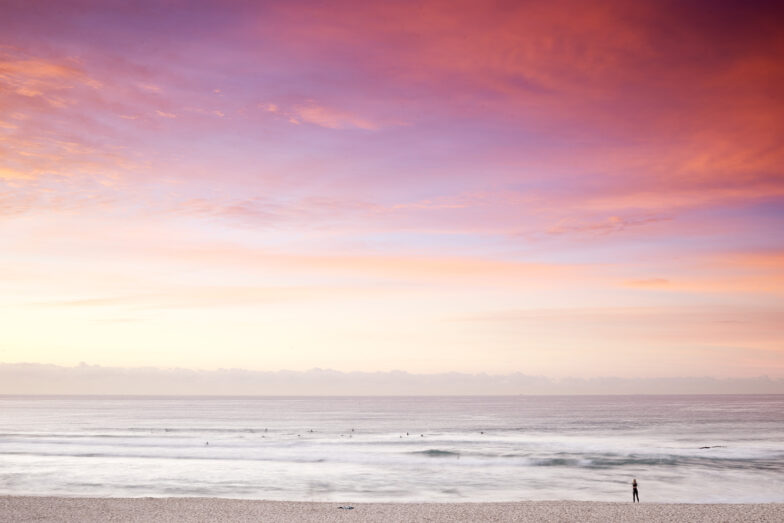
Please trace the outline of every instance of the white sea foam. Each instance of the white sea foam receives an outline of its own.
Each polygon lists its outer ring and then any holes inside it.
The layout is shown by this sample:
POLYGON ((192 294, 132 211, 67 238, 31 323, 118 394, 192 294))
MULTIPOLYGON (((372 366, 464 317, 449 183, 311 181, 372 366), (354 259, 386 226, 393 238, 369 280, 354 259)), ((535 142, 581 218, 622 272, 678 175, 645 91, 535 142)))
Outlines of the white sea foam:
POLYGON ((649 501, 688 502, 784 502, 780 479, 784 468, 784 396, 368 398, 72 398, 0 397, 0 494, 135 496, 214 496, 296 500, 467 501, 542 499, 624 500, 629 497, 632 476, 639 480, 641 497, 649 501))

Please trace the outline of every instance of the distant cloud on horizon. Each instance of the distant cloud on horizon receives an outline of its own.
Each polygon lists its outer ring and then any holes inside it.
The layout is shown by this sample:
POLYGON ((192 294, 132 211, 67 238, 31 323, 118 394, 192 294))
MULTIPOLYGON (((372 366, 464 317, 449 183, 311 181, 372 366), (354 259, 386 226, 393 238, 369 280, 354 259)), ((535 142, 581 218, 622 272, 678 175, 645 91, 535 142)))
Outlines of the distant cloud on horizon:
POLYGON ((617 377, 556 379, 515 373, 501 375, 457 373, 415 374, 402 371, 370 372, 345 372, 318 368, 305 371, 255 371, 239 369, 196 370, 177 368, 135 367, 131 368, 81 364, 75 367, 30 363, 0 363, 0 394, 15 395, 51 395, 64 394, 97 395, 266 395, 273 396, 346 395, 390 396, 395 395, 506 395, 531 394, 784 394, 784 379, 764 376, 744 378, 680 377, 643 378, 623 378, 617 377))

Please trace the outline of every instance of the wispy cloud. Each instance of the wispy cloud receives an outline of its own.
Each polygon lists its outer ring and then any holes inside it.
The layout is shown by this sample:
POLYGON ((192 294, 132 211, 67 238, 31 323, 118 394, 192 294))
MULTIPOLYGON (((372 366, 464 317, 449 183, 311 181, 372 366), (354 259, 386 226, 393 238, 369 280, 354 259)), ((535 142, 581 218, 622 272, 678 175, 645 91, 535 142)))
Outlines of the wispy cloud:
POLYGON ((305 122, 332 129, 339 129, 356 128, 366 130, 375 130, 379 128, 379 125, 367 119, 348 112, 335 109, 312 103, 295 108, 296 118, 305 122))
POLYGON ((569 218, 562 219, 559 223, 547 229, 548 234, 586 233, 597 234, 608 234, 622 231, 630 227, 634 227, 643 226, 647 224, 663 221, 669 219, 662 217, 639 217, 625 218, 618 216, 610 216, 603 220, 597 222, 581 223, 569 218))
POLYGON ((290 123, 295 124, 305 123, 336 130, 357 129, 369 131, 374 131, 386 126, 395 124, 392 122, 384 122, 361 115, 347 110, 321 104, 310 98, 302 103, 298 103, 287 109, 276 103, 267 103, 259 104, 259 107, 267 112, 285 119, 290 123))
POLYGON ((670 281, 664 278, 647 278, 645 279, 630 280, 626 282, 626 284, 633 287, 660 287, 668 285, 670 281))
POLYGON ((535 373, 629 374, 683 365, 696 368, 713 349, 716 376, 747 375, 761 368, 780 370, 782 336, 769 321, 784 292, 781 232, 784 221, 784 49, 781 42, 782 8, 771 3, 747 8, 714 3, 606 2, 598 5, 572 0, 499 4, 435 1, 382 3, 342 1, 327 6, 306 0, 299 2, 219 3, 113 6, 17 2, 0 7, 0 190, 1 268, 0 301, 10 327, 0 334, 1 358, 30 354, 40 361, 103 355, 102 363, 127 363, 131 353, 163 366, 192 355, 213 366, 209 345, 229 331, 225 356, 238 364, 274 369, 305 360, 346 369, 390 368, 389 360, 401 360, 407 369, 436 370, 450 362, 488 371, 536 365, 535 373), (584 308, 595 312, 531 319, 449 322, 443 318, 477 318, 488 312, 584 308), (716 304, 691 327, 673 315, 632 313, 653 308, 679 311, 705 303, 716 304), (721 313, 720 307, 735 308, 743 323, 721 313), (138 318, 144 321, 111 323, 111 318, 138 318), (627 359, 630 344, 642 348, 627 359))

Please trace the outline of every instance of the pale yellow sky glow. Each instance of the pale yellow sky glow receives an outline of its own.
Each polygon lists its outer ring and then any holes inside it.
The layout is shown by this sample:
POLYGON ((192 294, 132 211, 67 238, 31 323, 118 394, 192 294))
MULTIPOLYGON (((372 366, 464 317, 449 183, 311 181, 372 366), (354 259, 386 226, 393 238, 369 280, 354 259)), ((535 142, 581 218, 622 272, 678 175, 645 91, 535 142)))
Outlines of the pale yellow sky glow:
POLYGON ((761 268, 766 259, 712 261, 711 266, 737 266, 737 276, 728 279, 726 267, 719 274, 685 275, 665 281, 630 281, 624 269, 613 264, 548 265, 451 256, 303 253, 228 243, 205 244, 198 231, 156 228, 152 217, 114 223, 81 213, 52 219, 25 217, 2 226, 11 247, 4 255, 7 270, 3 296, 3 361, 73 365, 81 361, 113 366, 154 366, 210 369, 232 367, 261 370, 327 368, 355 371, 403 369, 423 373, 450 371, 504 373, 513 371, 558 377, 616 375, 635 377, 692 375, 749 376, 778 373, 781 314, 775 309, 777 264, 761 268), (684 295, 695 294, 720 301, 731 293, 736 303, 677 305, 684 295), (773 273, 765 289, 755 281, 768 271, 773 273))

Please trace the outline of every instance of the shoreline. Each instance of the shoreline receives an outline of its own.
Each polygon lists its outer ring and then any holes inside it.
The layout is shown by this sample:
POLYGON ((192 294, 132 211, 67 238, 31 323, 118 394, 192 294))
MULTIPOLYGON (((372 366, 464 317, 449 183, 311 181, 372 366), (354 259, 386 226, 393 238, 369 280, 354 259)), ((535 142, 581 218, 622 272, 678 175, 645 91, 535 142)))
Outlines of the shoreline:
POLYGON ((101 521, 158 522, 170 521, 297 522, 380 522, 441 521, 445 522, 478 521, 510 522, 559 521, 601 522, 608 521, 710 522, 714 521, 763 522, 784 521, 784 503, 724 504, 685 504, 573 501, 462 502, 458 503, 366 503, 278 501, 208 498, 119 498, 0 496, 0 521, 96 522, 101 521), (348 505, 354 509, 340 509, 348 505))

